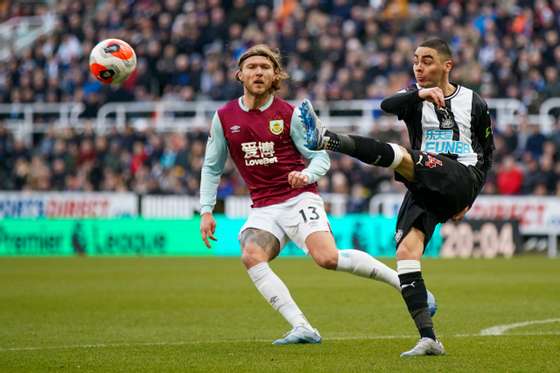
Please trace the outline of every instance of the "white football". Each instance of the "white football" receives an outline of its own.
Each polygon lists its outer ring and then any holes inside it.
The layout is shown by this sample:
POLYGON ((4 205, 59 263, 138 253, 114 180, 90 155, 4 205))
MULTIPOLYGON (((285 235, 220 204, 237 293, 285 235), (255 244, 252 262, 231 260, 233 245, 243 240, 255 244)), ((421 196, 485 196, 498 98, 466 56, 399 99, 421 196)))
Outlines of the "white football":
POLYGON ((97 44, 92 50, 90 54, 89 64, 90 72, 100 81, 105 84, 120 84, 128 78, 136 68, 136 55, 132 47, 127 43, 119 39, 106 39, 97 44))

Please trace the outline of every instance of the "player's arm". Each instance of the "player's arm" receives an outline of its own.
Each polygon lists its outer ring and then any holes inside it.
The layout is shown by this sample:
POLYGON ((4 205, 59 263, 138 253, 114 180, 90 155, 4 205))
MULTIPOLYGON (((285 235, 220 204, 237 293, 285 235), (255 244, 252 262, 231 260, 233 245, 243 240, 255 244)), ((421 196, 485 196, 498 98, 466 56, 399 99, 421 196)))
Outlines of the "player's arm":
POLYGON ((442 107, 445 106, 445 100, 443 92, 439 87, 417 89, 416 87, 410 87, 384 99, 380 105, 381 109, 386 112, 397 115, 400 120, 404 119, 412 108, 419 103, 424 100, 431 102, 438 106, 442 107))
POLYGON ((495 149, 493 136, 493 132, 490 114, 486 102, 481 97, 476 94, 475 93, 473 98, 477 115, 475 116, 474 130, 478 141, 482 148, 483 156, 481 169, 483 170, 485 174, 491 169, 494 149, 495 149))
POLYGON ((216 113, 213 118, 209 136, 206 147, 205 156, 201 172, 200 194, 201 216, 201 222, 200 229, 202 238, 208 248, 212 247, 208 239, 217 240, 214 235, 216 224, 212 214, 213 209, 216 203, 217 191, 221 176, 223 172, 227 155, 227 146, 218 114, 216 113))
POLYGON ((290 135, 297 149, 305 158, 310 160, 308 167, 301 171, 302 172, 292 171, 289 175, 289 182, 292 187, 301 187, 316 182, 330 170, 330 159, 328 153, 324 150, 316 151, 308 149, 305 145, 306 141, 305 134, 305 128, 303 123, 299 114, 299 108, 295 108, 291 121, 290 131, 290 135))
POLYGON ((381 109, 386 112, 397 115, 400 120, 406 117, 407 113, 412 106, 417 104, 423 100, 419 96, 419 90, 413 87, 399 91, 395 94, 385 98, 380 105, 381 109))
MULTIPOLYGON (((491 169, 494 148, 493 133, 490 115, 486 102, 476 94, 474 94, 473 99, 474 102, 472 127, 479 144, 480 144, 483 152, 481 170, 486 174, 491 169)), ((453 216, 452 220, 457 221, 461 220, 472 206, 467 206, 460 212, 453 216)))

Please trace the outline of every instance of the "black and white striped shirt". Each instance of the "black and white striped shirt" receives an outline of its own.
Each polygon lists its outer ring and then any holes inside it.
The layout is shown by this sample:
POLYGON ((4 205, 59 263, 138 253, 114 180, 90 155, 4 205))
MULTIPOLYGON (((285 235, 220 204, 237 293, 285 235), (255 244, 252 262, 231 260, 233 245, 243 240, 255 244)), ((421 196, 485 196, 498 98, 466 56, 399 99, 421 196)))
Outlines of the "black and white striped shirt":
POLYGON ((486 174, 492 164, 492 153, 494 148, 491 121, 486 102, 475 92, 463 86, 453 84, 456 88, 452 95, 445 97, 445 107, 439 109, 431 102, 422 100, 418 95, 419 86, 413 85, 383 100, 381 107, 384 111, 395 114, 406 123, 412 149, 450 156, 466 166, 474 166, 486 174))

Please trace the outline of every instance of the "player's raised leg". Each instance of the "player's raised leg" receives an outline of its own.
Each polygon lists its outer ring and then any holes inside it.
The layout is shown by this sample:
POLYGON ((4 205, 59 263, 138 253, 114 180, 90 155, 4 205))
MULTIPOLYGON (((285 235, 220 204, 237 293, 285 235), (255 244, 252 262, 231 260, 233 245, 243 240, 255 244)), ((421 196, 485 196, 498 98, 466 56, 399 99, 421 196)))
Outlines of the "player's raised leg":
POLYGON ((427 299, 427 292, 422 275, 420 259, 423 253, 425 236, 423 232, 418 229, 413 227, 405 236, 397 248, 397 270, 400 281, 401 293, 410 314, 415 323, 420 335, 420 339, 414 348, 401 354, 402 357, 418 356, 425 355, 442 355, 446 353, 443 346, 437 339, 435 334, 432 320, 428 306, 427 299))
POLYGON ((299 106, 302 120, 305 126, 306 140, 306 146, 312 150, 319 150, 323 149, 346 154, 358 159, 366 163, 377 166, 391 168, 410 181, 414 181, 414 163, 412 158, 405 148, 397 144, 381 142, 373 138, 352 135, 340 134, 330 131, 323 127, 312 106, 309 100, 304 100, 299 106))
POLYGON ((249 228, 243 231, 240 236, 240 240, 242 248, 242 261, 247 269, 249 276, 261 294, 269 303, 276 310, 291 324, 292 330, 282 338, 273 342, 277 344, 320 343, 321 337, 316 329, 312 327, 302 312, 293 299, 288 289, 281 279, 275 274, 269 266, 268 262, 273 259, 279 254, 280 248, 280 242, 275 236, 268 232, 259 229, 249 228))

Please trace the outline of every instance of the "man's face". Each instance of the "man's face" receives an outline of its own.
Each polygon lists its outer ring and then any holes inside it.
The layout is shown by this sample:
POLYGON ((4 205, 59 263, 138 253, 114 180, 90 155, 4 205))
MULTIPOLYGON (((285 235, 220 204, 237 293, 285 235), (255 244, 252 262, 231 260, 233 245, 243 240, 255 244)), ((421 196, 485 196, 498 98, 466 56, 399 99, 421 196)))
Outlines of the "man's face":
POLYGON ((242 82, 245 89, 251 94, 256 96, 265 94, 269 92, 276 77, 277 79, 273 64, 267 57, 261 56, 252 56, 245 60, 242 65, 238 76, 242 82))
POLYGON ((452 63, 451 59, 439 54, 437 50, 426 47, 418 47, 415 52, 413 60, 413 70, 417 83, 423 88, 429 88, 439 86, 441 81, 450 71, 452 67, 452 63))

